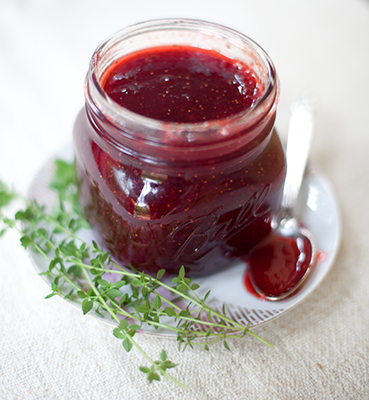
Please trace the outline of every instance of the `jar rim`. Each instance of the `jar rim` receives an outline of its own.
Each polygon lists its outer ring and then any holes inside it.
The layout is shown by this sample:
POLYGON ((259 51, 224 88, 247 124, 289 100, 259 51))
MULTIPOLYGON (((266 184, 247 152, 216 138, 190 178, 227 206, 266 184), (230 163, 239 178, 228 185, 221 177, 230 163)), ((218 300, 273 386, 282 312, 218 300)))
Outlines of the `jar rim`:
POLYGON ((175 18, 165 18, 163 19, 155 19, 137 23, 124 28, 111 35, 98 46, 91 59, 85 85, 85 95, 87 103, 94 113, 105 117, 123 130, 122 134, 132 137, 128 128, 132 124, 145 127, 145 135, 139 140, 161 143, 179 143, 198 144, 211 142, 215 137, 208 132, 220 132, 223 141, 234 137, 234 132, 247 129, 253 126, 266 116, 274 113, 279 97, 279 81, 274 64, 265 50, 249 37, 237 31, 222 25, 197 19, 175 18), (105 69, 100 72, 99 65, 107 51, 112 48, 114 44, 144 33, 161 30, 170 29, 178 30, 185 29, 194 31, 199 30, 199 25, 204 30, 247 44, 250 49, 258 58, 265 68, 267 77, 263 92, 252 107, 234 115, 223 118, 192 123, 167 122, 137 114, 113 101, 104 90, 100 82, 101 77, 105 69), (148 135, 148 131, 153 133, 148 135))

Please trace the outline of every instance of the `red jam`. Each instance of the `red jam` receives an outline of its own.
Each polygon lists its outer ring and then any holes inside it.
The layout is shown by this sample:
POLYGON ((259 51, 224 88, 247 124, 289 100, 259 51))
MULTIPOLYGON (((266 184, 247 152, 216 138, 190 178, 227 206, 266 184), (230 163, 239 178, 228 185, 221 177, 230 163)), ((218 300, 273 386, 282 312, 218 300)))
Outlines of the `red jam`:
POLYGON ((306 272, 310 264, 312 257, 312 248, 310 240, 302 235, 295 237, 284 237, 273 232, 265 239, 255 247, 245 259, 248 265, 248 269, 244 281, 245 286, 253 295, 256 289, 266 297, 278 297, 286 294, 297 285, 306 272))
POLYGON ((249 67, 219 54, 213 51, 184 46, 172 46, 160 48, 149 49, 123 57, 109 67, 102 77, 101 82, 103 88, 110 98, 120 105, 138 114, 162 121, 181 123, 192 123, 224 118, 243 112, 252 107, 261 95, 263 90, 260 82, 249 67))
POLYGON ((270 220, 279 208, 285 174, 285 158, 283 149, 274 127, 277 90, 274 83, 263 108, 259 103, 266 84, 245 64, 216 52, 188 46, 167 46, 150 48, 123 55, 107 63, 97 80, 94 71, 88 75, 86 90, 86 109, 81 111, 76 121, 74 132, 76 166, 80 179, 81 200, 88 220, 100 235, 115 258, 138 269, 153 273, 163 268, 170 274, 175 274, 183 264, 188 275, 200 275, 212 273, 245 255, 270 232, 270 220), (249 114, 254 116, 250 123, 249 114))

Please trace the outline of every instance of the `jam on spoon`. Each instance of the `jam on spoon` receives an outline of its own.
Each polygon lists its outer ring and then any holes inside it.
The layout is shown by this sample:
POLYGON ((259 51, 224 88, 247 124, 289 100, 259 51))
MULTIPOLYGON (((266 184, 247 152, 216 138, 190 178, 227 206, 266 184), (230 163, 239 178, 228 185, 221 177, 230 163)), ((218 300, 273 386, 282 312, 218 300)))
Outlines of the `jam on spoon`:
POLYGON ((316 260, 316 254, 313 235, 306 228, 302 228, 292 213, 300 188, 308 157, 313 130, 313 120, 310 105, 305 98, 295 103, 292 112, 289 129, 287 147, 287 172, 282 201, 282 208, 278 217, 273 223, 273 231, 245 257, 248 267, 244 281, 247 288, 246 282, 251 284, 257 295, 271 301, 281 300, 293 294, 305 280, 316 260))

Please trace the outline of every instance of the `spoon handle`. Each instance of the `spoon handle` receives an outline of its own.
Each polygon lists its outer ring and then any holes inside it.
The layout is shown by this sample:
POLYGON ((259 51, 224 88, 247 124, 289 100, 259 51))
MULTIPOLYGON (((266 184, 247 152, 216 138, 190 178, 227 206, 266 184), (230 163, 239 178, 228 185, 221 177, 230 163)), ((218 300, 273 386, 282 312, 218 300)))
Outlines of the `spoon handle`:
POLYGON ((302 97, 293 104, 292 108, 292 112, 289 124, 286 153, 287 163, 287 171, 282 200, 282 208, 289 212, 293 208, 296 202, 302 181, 309 155, 311 142, 313 134, 314 122, 311 101, 305 97, 302 97))

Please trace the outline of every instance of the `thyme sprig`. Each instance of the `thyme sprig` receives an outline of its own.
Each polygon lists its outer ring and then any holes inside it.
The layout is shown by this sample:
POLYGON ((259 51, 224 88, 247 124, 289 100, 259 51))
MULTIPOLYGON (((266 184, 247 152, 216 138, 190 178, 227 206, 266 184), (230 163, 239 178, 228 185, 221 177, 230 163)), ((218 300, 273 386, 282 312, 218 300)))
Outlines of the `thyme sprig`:
POLYGON ((221 313, 206 304, 210 291, 202 297, 198 294, 199 285, 186 275, 184 266, 176 276, 170 280, 165 279, 165 270, 158 271, 156 277, 132 268, 124 268, 113 260, 109 253, 92 240, 90 244, 83 240, 83 230, 91 228, 84 218, 79 201, 74 165, 57 159, 54 178, 50 186, 58 194, 58 202, 51 212, 36 202, 23 198, 24 207, 16 212, 13 218, 6 217, 1 211, 18 196, 0 181, 0 237, 9 229, 15 229, 20 233, 22 246, 45 260, 49 268, 39 274, 45 276, 51 284, 51 292, 46 298, 58 295, 66 299, 80 304, 83 314, 94 312, 104 318, 109 318, 117 325, 113 330, 113 335, 122 342, 123 347, 128 353, 133 348, 140 352, 149 363, 149 367, 141 366, 140 370, 146 375, 149 382, 165 377, 181 387, 186 387, 166 371, 177 366, 168 359, 164 349, 160 355, 160 359, 155 361, 138 344, 134 337, 136 333, 148 326, 169 330, 177 335, 179 349, 188 347, 203 346, 205 350, 209 350, 209 345, 222 341, 226 349, 230 350, 227 339, 232 338, 242 338, 248 333, 268 345, 272 346, 250 330, 248 326, 244 326, 226 316, 224 305, 221 313))

